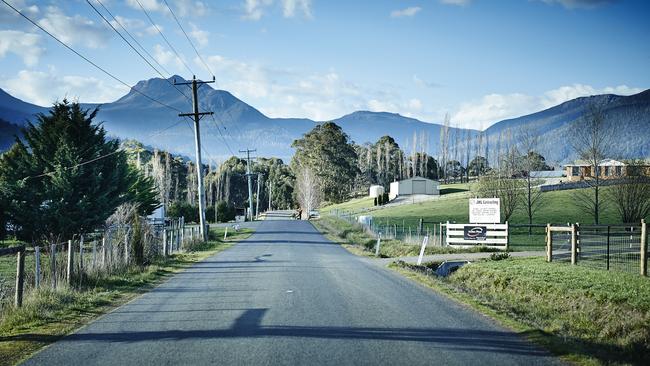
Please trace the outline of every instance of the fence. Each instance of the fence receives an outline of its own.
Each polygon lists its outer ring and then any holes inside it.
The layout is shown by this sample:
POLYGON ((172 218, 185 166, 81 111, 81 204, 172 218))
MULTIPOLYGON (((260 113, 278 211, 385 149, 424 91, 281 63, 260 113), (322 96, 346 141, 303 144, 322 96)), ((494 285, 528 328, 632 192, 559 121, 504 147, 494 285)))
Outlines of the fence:
POLYGON ((574 224, 569 227, 554 227, 548 224, 547 231, 547 261, 558 261, 569 262, 576 265, 582 265, 600 269, 622 271, 647 275, 647 225, 643 220, 640 225, 635 224, 621 225, 584 225, 574 224))
POLYGON ((89 278, 117 272, 126 268, 134 263, 148 263, 159 257, 186 250, 188 245, 196 241, 202 241, 199 226, 185 225, 183 218, 178 219, 146 223, 139 229, 125 225, 108 227, 104 230, 79 235, 70 241, 26 248, 24 246, 0 249, 0 308, 7 305, 13 294, 15 306, 21 306, 23 294, 36 289, 46 287, 56 288, 60 286, 80 286, 89 278), (17 264, 13 265, 15 255, 17 264), (140 235, 139 239, 133 236, 140 235))
POLYGON ((446 236, 446 242, 449 246, 461 248, 470 248, 482 245, 488 247, 508 250, 508 223, 502 224, 452 224, 448 222, 446 225, 447 229, 446 236))

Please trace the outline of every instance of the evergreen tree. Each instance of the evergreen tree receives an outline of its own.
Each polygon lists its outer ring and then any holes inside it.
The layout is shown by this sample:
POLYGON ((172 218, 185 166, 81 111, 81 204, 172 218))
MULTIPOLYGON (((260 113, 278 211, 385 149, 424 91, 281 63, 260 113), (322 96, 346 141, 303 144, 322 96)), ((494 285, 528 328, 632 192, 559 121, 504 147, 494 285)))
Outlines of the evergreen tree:
POLYGON ((92 122, 99 110, 82 110, 78 103, 70 103, 65 100, 55 104, 48 115, 37 115, 38 124, 29 123, 24 132, 25 143, 18 140, 11 149, 0 157, 0 189, 8 203, 6 210, 9 221, 17 227, 17 234, 21 239, 33 241, 44 239, 51 241, 65 240, 75 234, 92 230, 103 224, 120 204, 130 201, 140 204, 142 213, 150 213, 157 205, 156 194, 151 181, 129 167, 125 153, 118 149, 120 142, 106 139, 106 133, 102 126, 92 122))

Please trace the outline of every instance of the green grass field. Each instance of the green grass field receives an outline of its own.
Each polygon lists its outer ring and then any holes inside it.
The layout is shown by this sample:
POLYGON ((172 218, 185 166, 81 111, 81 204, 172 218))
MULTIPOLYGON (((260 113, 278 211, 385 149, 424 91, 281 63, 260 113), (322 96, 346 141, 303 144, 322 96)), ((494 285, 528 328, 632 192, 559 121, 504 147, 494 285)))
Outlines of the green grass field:
POLYGON ((569 360, 584 364, 650 364, 650 280, 635 274, 602 271, 563 263, 547 263, 541 258, 510 259, 498 261, 481 261, 463 267, 446 279, 429 275, 412 265, 393 265, 396 269, 410 277, 469 305, 497 319, 569 360))

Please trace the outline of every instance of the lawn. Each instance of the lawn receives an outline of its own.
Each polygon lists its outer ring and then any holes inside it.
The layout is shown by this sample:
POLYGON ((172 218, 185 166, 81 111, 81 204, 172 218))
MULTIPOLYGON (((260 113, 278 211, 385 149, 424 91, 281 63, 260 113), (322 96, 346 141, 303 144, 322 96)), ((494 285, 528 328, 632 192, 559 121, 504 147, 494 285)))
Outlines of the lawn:
MULTIPOLYGON (((251 235, 254 230, 242 229, 238 232, 229 231, 228 240, 223 240, 224 228, 212 228, 209 243, 194 248, 191 252, 175 254, 143 268, 134 266, 120 274, 99 277, 87 282, 92 284, 75 289, 61 287, 56 290, 45 288, 27 294, 22 308, 5 307, 0 314, 0 365, 11 365, 16 364, 47 344, 54 342, 86 323, 114 308, 149 290, 172 275, 197 262, 230 247, 234 243, 251 235)), ((11 271, 12 266, 5 264, 0 268, 11 271)), ((15 256, 10 256, 13 266, 15 272, 15 256)))
POLYGON ((396 269, 414 279, 465 303, 497 319, 567 359, 583 364, 650 364, 650 283, 648 279, 635 274, 602 271, 563 263, 547 263, 541 258, 511 259, 497 261, 481 261, 463 267, 447 278, 434 277, 423 267, 401 264, 393 265, 396 269))

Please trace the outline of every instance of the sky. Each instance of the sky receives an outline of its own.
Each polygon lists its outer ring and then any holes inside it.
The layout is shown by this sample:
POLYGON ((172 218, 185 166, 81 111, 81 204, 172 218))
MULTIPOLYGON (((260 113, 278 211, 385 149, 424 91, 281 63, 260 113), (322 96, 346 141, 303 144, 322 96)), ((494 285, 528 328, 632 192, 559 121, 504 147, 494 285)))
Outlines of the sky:
MULTIPOLYGON (((638 0, 405 0, 342 1, 336 0, 167 0, 168 7, 164 0, 89 0, 6 0, 49 32, 129 85, 160 75, 137 55, 90 6, 95 6, 119 31, 123 25, 154 59, 149 61, 165 77, 175 74, 206 79, 217 78, 214 87, 228 91, 270 117, 305 117, 320 121, 331 120, 358 110, 391 112, 440 124, 448 114, 452 126, 484 129, 501 120, 532 113, 580 96, 608 93, 631 95, 650 88, 650 1, 638 0), (192 43, 185 36, 173 17, 177 17, 192 43), (157 29, 168 39, 172 50, 157 29), (154 27, 141 6, 148 12, 154 27), (117 22, 104 9, 116 16, 117 22)), ((65 97, 83 102, 112 102, 128 92, 128 88, 99 71, 0 2, 0 88, 25 101, 44 106, 65 97)))

